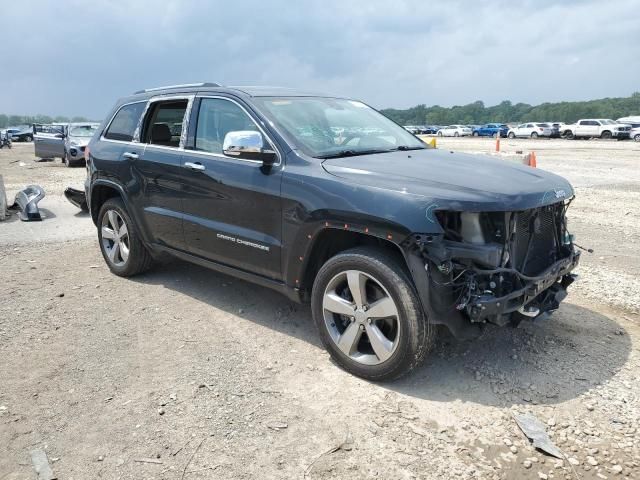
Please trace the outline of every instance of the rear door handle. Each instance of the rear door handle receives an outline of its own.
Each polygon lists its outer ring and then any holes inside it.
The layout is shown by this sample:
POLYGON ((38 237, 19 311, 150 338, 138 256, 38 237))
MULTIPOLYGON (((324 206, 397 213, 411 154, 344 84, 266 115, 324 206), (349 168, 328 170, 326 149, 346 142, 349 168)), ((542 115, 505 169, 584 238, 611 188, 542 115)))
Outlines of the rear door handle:
POLYGON ((199 171, 203 171, 205 170, 205 166, 198 162, 198 163, 189 162, 185 162, 184 166, 189 169, 199 171))
POLYGON ((123 154, 123 158, 129 159, 132 160, 136 160, 140 157, 139 156, 137 153, 133 152, 124 152, 123 154))

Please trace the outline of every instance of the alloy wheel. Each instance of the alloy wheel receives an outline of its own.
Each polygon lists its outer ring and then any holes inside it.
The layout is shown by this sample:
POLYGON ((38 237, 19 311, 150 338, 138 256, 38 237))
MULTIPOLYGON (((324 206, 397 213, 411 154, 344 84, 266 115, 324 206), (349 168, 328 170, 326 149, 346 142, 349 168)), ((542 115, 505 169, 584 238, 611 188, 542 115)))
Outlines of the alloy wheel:
POLYGON ((369 365, 378 365, 388 360, 396 350, 400 337, 399 311, 391 296, 381 283, 372 276, 359 270, 347 270, 336 275, 328 284, 323 295, 323 314, 325 325, 330 336, 342 353, 358 363, 369 365))
POLYGON ((121 215, 116 210, 108 210, 103 217, 101 227, 101 236, 103 248, 110 262, 116 266, 123 266, 127 261, 129 257, 130 247, 130 242, 128 229, 126 223, 121 215))

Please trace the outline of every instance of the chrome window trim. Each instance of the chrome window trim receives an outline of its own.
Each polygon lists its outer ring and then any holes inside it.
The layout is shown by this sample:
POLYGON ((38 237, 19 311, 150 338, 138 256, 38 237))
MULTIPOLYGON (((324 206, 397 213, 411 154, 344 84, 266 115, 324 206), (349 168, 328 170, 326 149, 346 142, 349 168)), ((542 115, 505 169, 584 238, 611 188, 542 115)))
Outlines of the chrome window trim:
MULTIPOLYGON (((183 100, 187 100, 188 102, 183 118, 181 135, 178 147, 160 146, 171 150, 184 150, 184 145, 186 142, 188 127, 191 111, 195 96, 195 94, 189 95, 169 95, 152 97, 147 100, 147 104, 140 118, 133 137, 133 142, 140 143, 140 136, 142 127, 148 113, 150 106, 155 103, 160 101, 183 100)), ((149 143, 145 143, 144 146, 159 146, 149 143)))
MULTIPOLYGON (((244 106, 232 98, 218 95, 198 95, 197 98, 202 99, 219 99, 231 102, 238 106, 256 126, 269 143, 276 154, 278 158, 278 162, 272 164, 273 168, 282 165, 282 156, 274 141, 266 132, 259 123, 244 106)), ((200 154, 234 161, 238 161, 262 165, 263 161, 257 160, 243 159, 229 156, 219 153, 209 152, 195 149, 195 142, 196 138, 194 135, 194 150, 184 150, 187 152, 200 154)), ((196 120, 196 127, 197 125, 197 119, 196 120)))

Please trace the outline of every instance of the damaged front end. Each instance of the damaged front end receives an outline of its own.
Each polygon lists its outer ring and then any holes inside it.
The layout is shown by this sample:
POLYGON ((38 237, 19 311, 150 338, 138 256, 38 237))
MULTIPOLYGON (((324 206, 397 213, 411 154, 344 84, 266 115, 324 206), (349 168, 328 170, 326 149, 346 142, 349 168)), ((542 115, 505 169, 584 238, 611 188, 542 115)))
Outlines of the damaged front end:
POLYGON ((474 212, 436 211, 435 215, 444 233, 439 234, 414 234, 407 242, 409 263, 427 315, 432 323, 447 325, 456 336, 466 337, 486 321, 497 325, 518 324, 523 318, 538 318, 558 308, 575 276, 570 273, 577 265, 580 253, 575 250, 571 236, 567 230, 566 211, 571 201, 566 201, 521 211, 503 212, 474 212))

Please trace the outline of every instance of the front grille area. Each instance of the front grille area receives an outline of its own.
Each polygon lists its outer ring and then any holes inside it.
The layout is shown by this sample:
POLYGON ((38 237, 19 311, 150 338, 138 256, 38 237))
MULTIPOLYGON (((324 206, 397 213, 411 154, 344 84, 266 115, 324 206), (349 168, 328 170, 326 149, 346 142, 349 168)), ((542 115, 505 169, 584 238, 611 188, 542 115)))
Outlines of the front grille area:
POLYGON ((557 234, 560 230, 560 225, 563 203, 525 211, 517 213, 515 239, 513 252, 514 256, 513 261, 515 268, 526 275, 537 275, 558 260, 558 243, 557 234))

